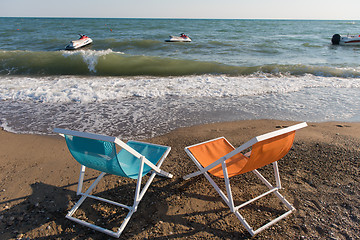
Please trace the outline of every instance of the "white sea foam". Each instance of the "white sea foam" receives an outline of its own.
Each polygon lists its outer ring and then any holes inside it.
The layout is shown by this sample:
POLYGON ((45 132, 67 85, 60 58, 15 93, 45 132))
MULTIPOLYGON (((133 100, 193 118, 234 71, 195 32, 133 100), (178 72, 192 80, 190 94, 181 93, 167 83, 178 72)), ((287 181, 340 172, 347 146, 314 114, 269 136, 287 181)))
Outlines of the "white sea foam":
POLYGON ((63 51, 63 54, 61 54, 65 57, 68 57, 73 56, 80 55, 85 63, 86 63, 90 72, 96 73, 96 66, 98 62, 99 57, 104 56, 111 53, 116 54, 125 54, 121 52, 115 52, 110 49, 106 49, 108 50, 88 50, 68 51, 63 51))
POLYGON ((7 120, 5 118, 1 118, 0 121, 0 128, 1 128, 6 131, 9 132, 16 133, 16 131, 11 128, 8 124, 7 120))
POLYGON ((28 101, 50 103, 56 103, 77 102, 84 103, 119 100, 131 97, 154 98, 171 96, 176 97, 206 97, 211 98, 234 97, 251 96, 262 95, 272 93, 279 94, 283 93, 296 92, 306 88, 319 88, 323 87, 338 88, 360 88, 360 83, 359 79, 328 77, 317 77, 312 75, 308 75, 300 77, 288 76, 276 77, 269 75, 260 75, 243 77, 213 76, 194 76, 157 78, 151 77, 133 77, 129 78, 119 77, 69 77, 65 76, 43 77, 38 78, 34 77, 14 77, 12 76, 0 78, 0 83, 2 87, 0 90, 0 99, 5 100, 28 101))
POLYGON ((24 133, 52 133, 53 127, 61 127, 129 138, 133 137, 142 138, 164 133, 178 127, 211 122, 266 118, 302 121, 360 121, 360 104, 358 100, 360 96, 360 79, 320 77, 309 75, 300 77, 288 76, 275 76, 264 74, 257 74, 252 76, 240 77, 216 76, 191 76, 166 78, 142 77, 121 78, 117 77, 85 77, 59 76, 38 78, 34 77, 20 77, 10 76, 0 78, 0 102, 1 116, 0 125, 10 131, 24 133))

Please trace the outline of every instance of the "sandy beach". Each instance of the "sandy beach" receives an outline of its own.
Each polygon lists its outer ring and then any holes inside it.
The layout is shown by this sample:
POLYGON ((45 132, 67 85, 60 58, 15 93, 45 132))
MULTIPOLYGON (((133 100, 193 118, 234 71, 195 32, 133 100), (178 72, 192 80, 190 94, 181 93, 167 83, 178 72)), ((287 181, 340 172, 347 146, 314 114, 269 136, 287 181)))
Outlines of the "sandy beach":
MULTIPOLYGON (((360 152, 360 123, 335 122, 313 123, 297 132, 293 148, 279 163, 280 172, 283 188, 280 192, 298 209, 293 214, 253 238, 230 211, 217 193, 202 175, 186 181, 181 177, 196 170, 195 166, 183 150, 186 146, 224 135, 234 146, 238 146, 256 136, 265 133, 297 123, 293 122, 273 120, 252 120, 209 124, 178 129, 167 134, 143 141, 171 146, 172 149, 162 168, 175 176, 171 179, 156 177, 120 238, 125 239, 312 239, 360 239, 360 179, 359 174, 360 152)), ((0 239, 110 239, 112 238, 77 224, 65 218, 67 212, 77 200, 76 189, 80 166, 71 156, 67 149, 64 139, 58 136, 48 136, 15 134, 0 130, 0 239)), ((135 186, 135 181, 114 176, 106 176, 94 191, 100 195, 124 203, 130 202, 135 186)), ((116 227, 120 225, 119 220, 123 213, 120 209, 88 200, 80 214, 107 227, 116 227)), ((275 197, 267 197, 245 208, 242 213, 251 225, 259 226, 262 220, 282 212, 284 209, 275 197)), ((251 172, 231 179, 236 204, 255 196, 265 188, 251 172)), ((99 173, 89 170, 85 178, 87 184, 99 173)), ((272 168, 266 166, 262 171, 265 176, 270 176, 272 168)))

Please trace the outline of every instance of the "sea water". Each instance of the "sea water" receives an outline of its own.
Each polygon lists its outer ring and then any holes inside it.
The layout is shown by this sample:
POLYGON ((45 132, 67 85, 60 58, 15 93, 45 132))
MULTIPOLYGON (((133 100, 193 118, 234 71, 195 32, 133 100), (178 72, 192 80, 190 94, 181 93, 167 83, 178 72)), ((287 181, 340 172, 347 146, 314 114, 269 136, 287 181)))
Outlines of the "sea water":
POLYGON ((145 138, 165 133, 179 127, 213 122, 255 119, 272 119, 306 121, 360 121, 360 47, 331 45, 332 34, 359 34, 360 21, 250 20, 151 19, 39 18, 0 18, 0 125, 7 130, 20 133, 51 134, 54 127, 93 132, 128 138, 145 138), (94 40, 92 46, 76 51, 64 51, 70 40, 78 39, 78 34, 86 34, 94 40), (177 35, 183 32, 192 39, 192 43, 173 43, 165 42, 169 35, 177 35))

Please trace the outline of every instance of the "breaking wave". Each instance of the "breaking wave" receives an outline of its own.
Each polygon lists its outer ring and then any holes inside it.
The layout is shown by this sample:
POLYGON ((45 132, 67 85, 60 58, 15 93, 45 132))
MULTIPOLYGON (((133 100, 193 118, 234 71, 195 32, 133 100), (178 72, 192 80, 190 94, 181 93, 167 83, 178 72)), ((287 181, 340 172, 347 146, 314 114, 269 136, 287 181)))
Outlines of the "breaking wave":
POLYGON ((345 67, 317 66, 311 66, 302 64, 288 65, 273 64, 269 65, 251 66, 236 66, 228 65, 216 62, 211 62, 151 56, 139 55, 130 55, 109 50, 100 50, 60 51, 44 51, 40 52, 26 51, 0 51, 0 75, 33 75, 38 76, 65 75, 84 76, 82 75, 99 76, 173 76, 202 75, 206 74, 213 75, 245 76, 261 72, 262 73, 277 75, 278 74, 285 74, 297 76, 308 74, 327 77, 360 78, 360 69, 345 67))

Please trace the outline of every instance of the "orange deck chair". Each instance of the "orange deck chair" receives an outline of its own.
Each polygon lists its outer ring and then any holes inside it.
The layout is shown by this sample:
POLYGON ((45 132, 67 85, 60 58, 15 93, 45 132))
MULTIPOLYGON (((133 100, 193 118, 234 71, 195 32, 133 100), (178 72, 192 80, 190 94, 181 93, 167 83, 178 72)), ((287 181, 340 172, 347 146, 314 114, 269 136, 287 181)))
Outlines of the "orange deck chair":
POLYGON ((186 152, 200 170, 183 177, 185 180, 198 175, 203 174, 208 180, 223 199, 230 209, 238 218, 252 236, 269 227, 290 214, 296 209, 279 193, 281 186, 277 161, 284 157, 289 151, 293 143, 295 135, 295 131, 307 126, 306 121, 286 128, 265 134, 254 138, 239 147, 235 149, 224 137, 214 139, 184 148, 186 152), (239 209, 273 192, 284 204, 290 210, 255 230, 249 225, 243 216, 239 213, 239 209), (250 171, 254 172, 260 179, 270 190, 240 205, 235 206, 231 191, 229 178, 250 171), (257 169, 269 164, 273 163, 274 172, 276 183, 275 187, 261 175, 257 169), (221 190, 213 180, 208 173, 220 178, 224 178, 227 195, 221 190), (241 152, 251 147, 252 150, 243 155, 241 152))

